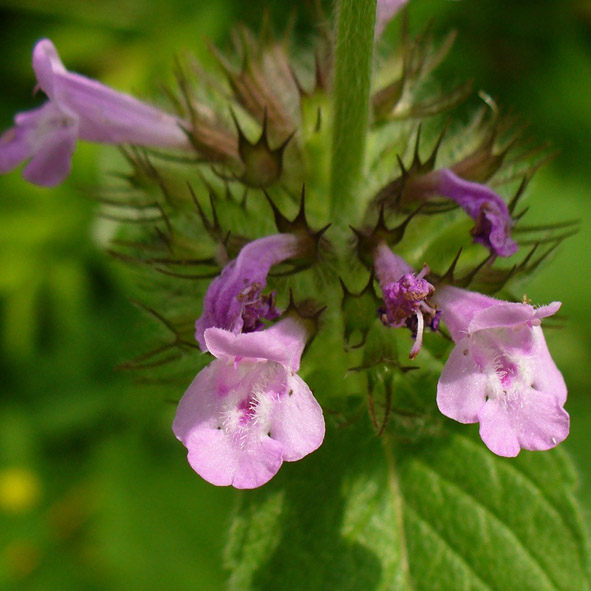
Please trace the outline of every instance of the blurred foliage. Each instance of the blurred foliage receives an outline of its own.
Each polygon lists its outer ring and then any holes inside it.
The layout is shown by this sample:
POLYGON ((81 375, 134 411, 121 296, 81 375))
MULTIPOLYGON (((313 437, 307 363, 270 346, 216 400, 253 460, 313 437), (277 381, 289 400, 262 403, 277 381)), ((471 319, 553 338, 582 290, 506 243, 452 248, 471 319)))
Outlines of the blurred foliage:
MULTIPOLYGON (((211 590, 222 587, 221 551, 235 493, 204 484, 186 465, 184 450, 169 431, 176 401, 182 393, 174 387, 146 387, 113 368, 142 351, 146 320, 125 298, 126 277, 99 249, 100 228, 92 218, 96 207, 87 190, 98 184, 99 172, 110 165, 109 149, 82 145, 77 149, 71 178, 61 187, 45 191, 23 182, 17 172, 0 178, 0 364, 3 394, 0 403, 0 587, 10 589, 145 590, 165 588, 211 590)), ((540 140, 550 139, 561 154, 536 176, 527 195, 533 206, 529 222, 581 218, 581 233, 564 243, 533 283, 522 286, 535 303, 563 300, 562 328, 547 332, 549 345, 569 385, 572 434, 564 446, 578 459, 585 507, 591 507, 591 476, 589 469, 591 414, 587 360, 591 354, 591 322, 586 311, 591 278, 587 267, 591 216, 588 159, 591 146, 591 8, 587 0, 528 0, 511 4, 490 0, 411 0, 411 21, 421 24, 434 17, 436 32, 457 27, 460 37, 439 75, 457 81, 470 77, 501 104, 512 108, 531 124, 530 133, 540 140)), ((206 39, 225 44, 231 23, 240 19, 256 29, 267 6, 278 29, 285 24, 293 9, 280 1, 151 1, 0 0, 0 20, 3 38, 2 78, 5 90, 0 99, 0 126, 9 127, 13 113, 40 103, 31 93, 34 78, 30 64, 31 47, 40 36, 52 37, 68 67, 122 89, 159 100, 158 86, 172 79, 172 58, 187 48, 209 63, 206 39)), ((306 44, 314 31, 311 13, 302 2, 295 31, 298 42, 306 44)), ((392 23, 384 36, 395 38, 398 24, 392 23)))

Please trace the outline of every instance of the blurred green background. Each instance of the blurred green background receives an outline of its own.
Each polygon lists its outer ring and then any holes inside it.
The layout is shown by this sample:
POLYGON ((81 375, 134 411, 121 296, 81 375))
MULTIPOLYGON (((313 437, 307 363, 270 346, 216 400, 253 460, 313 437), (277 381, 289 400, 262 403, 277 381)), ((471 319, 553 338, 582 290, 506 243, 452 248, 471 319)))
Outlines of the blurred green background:
MULTIPOLYGON (((99 250, 94 204, 86 188, 98 186, 103 148, 80 144, 75 155, 72 177, 62 186, 48 191, 26 184, 17 172, 0 178, 0 369, 2 374, 0 408, 0 588, 100 590, 139 589, 218 590, 224 581, 221 552, 234 498, 232 491, 206 485, 187 467, 184 450, 170 432, 175 400, 184 390, 138 386, 129 375, 112 368, 145 350, 146 320, 126 299, 126 274, 99 250)), ((549 139, 560 152, 557 158, 537 174, 529 189, 530 222, 581 218, 581 232, 563 244, 552 260, 526 289, 535 303, 563 300, 563 328, 546 332, 549 346, 568 383, 572 431, 564 446, 574 457, 581 476, 580 496, 587 511, 591 507, 589 361, 591 357, 591 322, 588 311, 591 276, 589 265, 591 120, 591 4, 588 0, 461 0, 410 0, 414 26, 435 17, 437 31, 455 27, 460 34, 452 54, 438 74, 459 80, 469 78, 504 105, 511 106, 530 123, 530 133, 539 140, 549 139)), ((35 41, 44 35, 53 39, 68 67, 140 96, 152 96, 159 84, 170 81, 173 57, 188 48, 206 63, 213 63, 206 49, 206 39, 224 44, 231 24, 239 20, 257 28, 266 6, 279 30, 294 7, 282 1, 120 0, 0 0, 0 22, 3 56, 1 63, 0 129, 10 127, 13 114, 39 103, 30 93, 35 83, 29 57, 35 41)), ((314 30, 311 12, 300 2, 296 38, 305 44, 314 30)), ((396 25, 386 30, 386 37, 396 38, 396 25)))

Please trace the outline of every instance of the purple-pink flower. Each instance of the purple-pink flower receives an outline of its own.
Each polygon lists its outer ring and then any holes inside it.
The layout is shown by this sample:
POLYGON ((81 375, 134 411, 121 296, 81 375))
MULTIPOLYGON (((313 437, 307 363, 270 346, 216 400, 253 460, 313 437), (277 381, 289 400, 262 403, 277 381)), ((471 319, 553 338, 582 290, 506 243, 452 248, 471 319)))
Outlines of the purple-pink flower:
POLYGON ((569 431, 569 417, 563 407, 567 396, 566 385, 548 350, 541 327, 541 320, 554 314, 561 305, 557 302, 538 308, 525 303, 504 302, 484 295, 445 285, 435 288, 423 278, 428 272, 427 266, 418 275, 401 257, 395 255, 383 241, 374 250, 375 271, 380 284, 385 304, 381 321, 392 327, 406 326, 412 330, 416 340, 409 357, 414 358, 420 350, 425 325, 437 330, 440 319, 445 322, 456 345, 444 367, 438 383, 437 404, 443 414, 462 423, 480 423, 480 435, 491 451, 502 456, 515 457, 521 449, 534 450, 550 449, 565 439, 569 431))
POLYGON ((423 277, 429 273, 429 269, 426 265, 420 273, 415 274, 410 266, 400 257, 392 252, 386 243, 380 242, 374 251, 374 267, 382 292, 385 308, 380 310, 380 316, 384 324, 393 327, 408 326, 415 340, 410 352, 409 357, 413 360, 418 354, 422 346, 423 335, 425 324, 435 331, 438 327, 440 314, 429 302, 429 298, 434 294, 435 288, 423 277))
POLYGON ((413 179, 409 184, 408 191, 415 197, 423 198, 433 195, 440 195, 455 201, 475 222, 475 226, 472 232, 474 242, 482 244, 497 256, 508 257, 517 252, 518 246, 510 237, 513 221, 507 206, 501 197, 490 188, 482 184, 465 180, 458 176, 449 169, 439 169, 413 179))
POLYGON ((548 450, 567 438, 569 430, 569 416, 563 407, 567 396, 566 385, 548 350, 540 324, 543 318, 553 315, 561 307, 558 301, 537 309, 526 303, 510 303, 450 286, 440 286, 432 300, 443 312, 442 316, 456 344, 442 372, 437 388, 437 404, 443 414, 462 423, 480 423, 480 435, 491 451, 501 456, 514 457, 522 450, 548 450))
POLYGON ((226 265, 219 276, 211 283, 205 296, 203 313, 196 323, 195 337, 203 351, 207 350, 204 333, 209 327, 219 327, 234 333, 258 331, 265 327, 261 319, 273 320, 279 316, 279 312, 275 306, 275 293, 263 294, 268 273, 272 266, 297 255, 302 249, 302 238, 287 233, 268 236, 251 242, 242 248, 237 258, 226 265))
POLYGON ((190 149, 191 145, 183 129, 187 124, 181 120, 123 93, 118 92, 93 80, 65 69, 51 40, 43 39, 36 44, 33 53, 33 65, 39 86, 50 99, 39 108, 15 115, 15 127, 6 131, 0 138, 0 173, 9 172, 22 162, 29 160, 23 171, 24 178, 32 183, 43 186, 56 186, 68 176, 71 168, 71 158, 78 139, 94 142, 114 144, 129 143, 171 149, 190 149))
POLYGON ((209 328, 203 333, 207 349, 217 358, 198 374, 180 401, 173 425, 174 434, 188 448, 188 460, 193 469, 208 482, 221 486, 231 485, 240 489, 256 488, 266 483, 277 473, 283 461, 296 461, 317 449, 323 441, 325 428, 322 410, 306 383, 296 374, 307 337, 306 329, 295 318, 287 317, 264 331, 237 334, 220 328, 209 328))

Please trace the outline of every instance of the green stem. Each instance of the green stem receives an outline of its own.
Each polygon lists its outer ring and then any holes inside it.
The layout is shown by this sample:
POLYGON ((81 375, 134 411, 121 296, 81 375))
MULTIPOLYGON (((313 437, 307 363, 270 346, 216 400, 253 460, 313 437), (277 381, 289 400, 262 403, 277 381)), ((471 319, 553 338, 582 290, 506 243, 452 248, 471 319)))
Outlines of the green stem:
POLYGON ((357 211, 357 195, 363 171, 366 139, 369 117, 369 103, 376 6, 376 0, 339 0, 337 10, 334 93, 334 114, 331 159, 331 216, 333 224, 340 228, 346 228, 348 224, 355 224, 357 211))

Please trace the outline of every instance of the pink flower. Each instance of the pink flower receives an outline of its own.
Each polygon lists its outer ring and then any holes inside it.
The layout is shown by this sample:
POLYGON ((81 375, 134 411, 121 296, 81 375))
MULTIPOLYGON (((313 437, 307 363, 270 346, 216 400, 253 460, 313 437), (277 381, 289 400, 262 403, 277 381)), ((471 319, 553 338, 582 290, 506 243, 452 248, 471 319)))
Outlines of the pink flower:
POLYGON ((433 195, 440 195, 455 201, 475 222, 475 226, 472 232, 474 242, 482 244, 497 256, 506 257, 513 255, 519 247, 510 237, 513 221, 507 206, 501 197, 491 189, 485 185, 463 179, 449 169, 441 169, 413 179, 409 184, 408 191, 416 197, 423 198, 433 195))
POLYGON ((0 173, 9 172, 25 160, 31 159, 23 171, 23 177, 30 182, 39 185, 49 187, 59 184, 69 175, 71 168, 71 158, 76 145, 78 129, 76 119, 68 115, 51 102, 46 102, 41 108, 17 114, 14 120, 16 126, 8 130, 0 137, 0 173))
POLYGON ((15 126, 4 133, 0 138, 0 173, 9 172, 24 160, 30 160, 23 172, 24 179, 42 186, 54 186, 63 181, 69 174, 71 167, 71 158, 78 139, 95 142, 115 144, 125 143, 174 149, 190 149, 190 143, 182 127, 186 124, 181 120, 123 93, 118 92, 93 80, 66 70, 52 42, 46 38, 36 44, 33 53, 33 65, 39 85, 50 100, 39 108, 15 115, 15 126))
POLYGON ((269 236, 255 240, 243 247, 237 258, 226 265, 219 276, 210 285, 205 296, 203 313, 196 323, 195 337, 203 351, 207 350, 204 337, 205 330, 211 327, 218 327, 235 333, 261 330, 264 326, 261 319, 273 320, 280 315, 274 303, 274 293, 263 296, 262 291, 266 284, 266 278, 272 266, 296 255, 302 250, 302 241, 294 235, 285 233, 269 236))
POLYGON ((174 435, 188 448, 188 460, 193 469, 208 482, 221 486, 231 485, 241 489, 256 488, 266 483, 277 473, 283 461, 296 461, 317 449, 323 441, 325 429, 322 411, 306 383, 296 373, 306 341, 306 331, 297 320, 287 317, 264 331, 237 334, 218 328, 208 328, 204 335, 207 348, 217 359, 198 374, 179 403, 173 426, 174 435))
POLYGON ((380 284, 385 305, 385 309, 379 310, 382 321, 385 325, 395 328, 405 326, 411 330, 412 335, 415 340, 409 355, 410 359, 414 359, 421 350, 425 324, 434 331, 438 329, 440 314, 434 307, 429 304, 429 299, 435 292, 433 285, 423 278, 429 273, 429 269, 426 265, 421 272, 417 274, 413 273, 413 269, 400 257, 392 252, 386 243, 380 242, 373 252, 375 272, 380 284))
POLYGON ((569 430, 569 417, 563 407, 567 396, 566 385, 548 350, 541 327, 541 319, 552 315, 561 307, 558 301, 537 309, 528 304, 503 302, 483 295, 448 286, 440 286, 432 301, 443 310, 442 318, 447 325, 456 344, 442 372, 438 385, 437 404, 443 414, 462 423, 480 423, 480 435, 491 451, 501 456, 514 457, 522 450, 546 450, 555 446, 567 437, 569 430))

